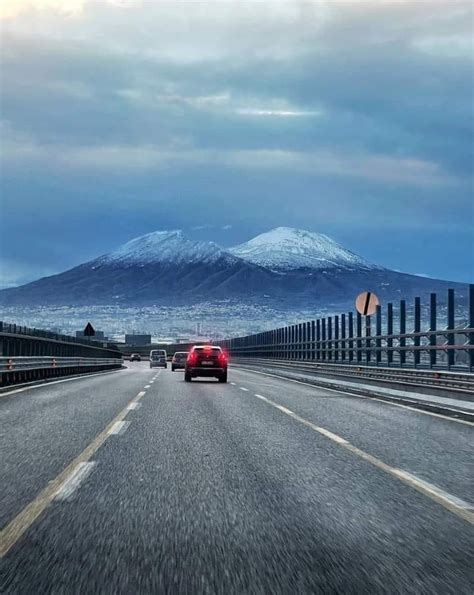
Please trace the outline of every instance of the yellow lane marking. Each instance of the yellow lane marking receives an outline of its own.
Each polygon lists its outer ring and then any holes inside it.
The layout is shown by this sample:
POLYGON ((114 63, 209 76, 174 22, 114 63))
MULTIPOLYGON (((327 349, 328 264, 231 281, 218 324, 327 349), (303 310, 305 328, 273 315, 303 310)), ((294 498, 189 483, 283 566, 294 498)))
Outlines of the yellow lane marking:
POLYGON ((415 489, 444 507, 448 510, 472 524, 474 524, 474 509, 472 505, 457 498, 424 481, 409 473, 391 466, 374 456, 352 445, 348 441, 324 428, 320 427, 301 417, 292 411, 265 397, 259 394, 255 394, 256 397, 274 407, 300 423, 308 427, 338 444, 352 453, 415 489))
MULTIPOLYGON (((409 405, 402 404, 375 397, 371 397, 351 392, 350 390, 343 388, 337 389, 315 384, 278 375, 249 369, 250 368, 237 368, 233 371, 244 371, 271 377, 299 384, 316 389, 331 391, 343 396, 348 395, 363 399, 380 402, 381 403, 392 406, 407 409, 414 412, 440 418, 444 420, 464 424, 469 426, 473 426, 474 422, 469 421, 446 416, 442 414, 427 411, 413 407, 409 405)), ((252 383, 252 381, 246 381, 252 383)))
POLYGON ((6 555, 11 548, 50 504, 61 487, 76 471, 81 464, 88 461, 102 445, 108 437, 114 425, 125 418, 129 411, 130 405, 137 403, 146 392, 141 391, 126 406, 107 426, 67 467, 38 494, 36 498, 29 503, 0 533, 0 558, 6 555))

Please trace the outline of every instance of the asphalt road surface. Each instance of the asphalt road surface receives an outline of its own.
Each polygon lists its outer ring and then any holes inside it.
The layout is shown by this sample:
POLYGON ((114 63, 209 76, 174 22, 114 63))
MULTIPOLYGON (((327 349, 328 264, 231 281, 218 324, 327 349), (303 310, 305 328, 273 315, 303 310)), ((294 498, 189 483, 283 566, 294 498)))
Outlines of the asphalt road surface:
POLYGON ((5 593, 428 593, 472 593, 474 589, 474 521, 472 469, 473 429, 471 424, 366 398, 361 398, 232 367, 227 385, 204 379, 185 384, 182 372, 150 370, 147 362, 129 364, 128 370, 62 381, 0 396, 1 465, 0 470, 0 592, 5 593))

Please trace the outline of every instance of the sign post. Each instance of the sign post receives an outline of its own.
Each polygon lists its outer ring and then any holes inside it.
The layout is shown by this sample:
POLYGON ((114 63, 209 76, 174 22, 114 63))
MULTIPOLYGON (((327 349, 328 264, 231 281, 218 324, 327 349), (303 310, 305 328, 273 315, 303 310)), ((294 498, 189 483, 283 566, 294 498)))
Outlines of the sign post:
POLYGON ((380 303, 377 295, 372 292, 367 291, 361 293, 357 296, 355 304, 357 312, 365 317, 366 354, 366 363, 369 363, 371 358, 371 317, 376 311, 377 307, 380 303))

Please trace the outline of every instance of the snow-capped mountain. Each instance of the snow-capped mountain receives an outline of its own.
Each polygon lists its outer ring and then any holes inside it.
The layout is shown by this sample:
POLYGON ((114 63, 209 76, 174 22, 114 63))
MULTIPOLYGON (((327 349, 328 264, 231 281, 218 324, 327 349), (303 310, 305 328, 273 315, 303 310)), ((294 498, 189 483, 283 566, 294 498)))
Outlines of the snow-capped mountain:
POLYGON ((223 259, 236 264, 238 258, 225 251, 213 242, 196 241, 186 237, 180 229, 175 231, 156 231, 131 240, 112 252, 98 259, 98 264, 149 265, 161 263, 182 264, 205 263, 210 264, 223 259))
POLYGON ((123 306, 172 305, 190 305, 202 302, 232 301, 241 305, 262 305, 288 311, 297 308, 352 308, 356 294, 368 289, 377 293, 382 301, 405 299, 435 291, 442 291, 457 284, 390 271, 372 264, 342 247, 325 235, 288 228, 277 228, 231 250, 226 250, 211 242, 199 242, 188 238, 180 231, 154 232, 132 240, 109 253, 57 275, 46 277, 25 285, 0 291, 0 306, 40 306, 59 305, 68 306, 119 305, 123 306))
POLYGON ((376 269, 380 268, 349 251, 326 235, 287 227, 279 227, 259 235, 243 244, 230 249, 231 253, 252 263, 280 272, 298 269, 311 269, 322 270, 334 268, 350 269, 351 270, 359 268, 368 269, 376 269))

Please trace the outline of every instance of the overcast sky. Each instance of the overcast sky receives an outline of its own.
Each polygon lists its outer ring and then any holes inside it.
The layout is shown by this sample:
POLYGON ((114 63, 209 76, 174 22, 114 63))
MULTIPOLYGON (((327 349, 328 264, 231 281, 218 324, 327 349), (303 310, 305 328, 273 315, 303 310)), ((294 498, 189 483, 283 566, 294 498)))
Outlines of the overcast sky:
POLYGON ((365 258, 394 269, 460 281, 473 281, 473 15, 471 2, 442 1, 306 2, 168 2, 132 0, 2 0, 1 5, 1 236, 2 286, 16 284, 66 269, 111 250, 123 242, 150 231, 180 228, 201 239, 211 239, 225 246, 245 241, 258 233, 283 224, 325 233, 365 258))

